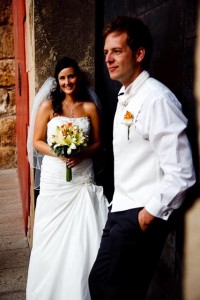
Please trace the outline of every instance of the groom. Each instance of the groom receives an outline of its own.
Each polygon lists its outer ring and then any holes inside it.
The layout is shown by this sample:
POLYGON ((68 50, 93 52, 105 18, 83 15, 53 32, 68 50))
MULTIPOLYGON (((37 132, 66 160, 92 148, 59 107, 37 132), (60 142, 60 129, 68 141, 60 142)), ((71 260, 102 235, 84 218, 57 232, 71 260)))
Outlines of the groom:
POLYGON ((113 145, 114 153, 114 178, 115 190, 107 222, 103 234, 99 251, 95 262, 90 274, 89 283, 92 300, 144 300, 155 268, 160 255, 166 238, 170 228, 170 223, 175 210, 179 208, 184 199, 185 191, 195 183, 195 177, 190 146, 185 133, 187 121, 181 110, 181 105, 173 93, 164 85, 151 77, 147 71, 151 54, 152 39, 148 29, 141 20, 129 17, 118 17, 105 27, 104 32, 105 42, 104 49, 106 65, 111 79, 119 81, 123 85, 118 96, 118 103, 114 121, 113 145))

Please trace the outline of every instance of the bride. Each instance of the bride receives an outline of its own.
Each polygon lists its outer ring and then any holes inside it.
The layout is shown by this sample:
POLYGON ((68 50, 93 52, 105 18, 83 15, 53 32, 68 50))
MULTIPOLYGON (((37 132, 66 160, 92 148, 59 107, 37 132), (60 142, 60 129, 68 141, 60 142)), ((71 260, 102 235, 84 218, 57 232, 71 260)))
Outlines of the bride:
POLYGON ((90 300, 88 285, 88 276, 98 251, 100 240, 107 216, 107 201, 103 193, 103 188, 94 184, 92 158, 101 145, 99 113, 95 101, 91 100, 80 69, 77 62, 67 56, 58 61, 55 70, 55 86, 51 90, 49 99, 42 101, 35 118, 33 138, 33 148, 44 155, 41 170, 40 191, 37 201, 35 214, 33 240, 28 273, 26 300, 90 300), (69 158, 59 157, 53 152, 47 141, 49 137, 55 133, 56 126, 69 123, 79 126, 90 139, 87 147, 79 153, 69 158), (72 178, 71 182, 66 182, 66 163, 72 171, 72 178))

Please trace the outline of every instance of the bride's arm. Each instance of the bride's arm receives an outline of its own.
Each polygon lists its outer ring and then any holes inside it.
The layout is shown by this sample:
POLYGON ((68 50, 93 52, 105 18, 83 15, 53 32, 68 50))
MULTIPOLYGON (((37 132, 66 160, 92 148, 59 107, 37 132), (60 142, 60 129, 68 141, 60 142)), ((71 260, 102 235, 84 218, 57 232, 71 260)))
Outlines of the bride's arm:
POLYGON ((34 129, 33 142, 33 147, 40 152, 47 155, 53 156, 57 156, 53 151, 52 153, 50 146, 47 144, 46 139, 47 125, 49 121, 53 116, 53 113, 52 104, 50 100, 45 100, 41 105, 38 111, 36 116, 34 129))
POLYGON ((101 144, 101 138, 100 125, 100 121, 99 112, 96 105, 92 102, 86 102, 85 105, 86 109, 84 110, 87 112, 91 122, 91 134, 89 143, 88 147, 83 150, 82 154, 84 158, 87 158, 93 156, 94 153, 100 148, 101 144))

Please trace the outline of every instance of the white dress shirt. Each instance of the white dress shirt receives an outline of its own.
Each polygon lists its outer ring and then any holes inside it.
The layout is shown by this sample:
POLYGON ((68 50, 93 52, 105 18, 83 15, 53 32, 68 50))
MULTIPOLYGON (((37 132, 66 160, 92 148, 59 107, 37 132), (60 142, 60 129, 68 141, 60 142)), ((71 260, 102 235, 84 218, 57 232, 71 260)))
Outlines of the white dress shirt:
POLYGON ((115 189, 112 204, 112 212, 120 211, 138 207, 145 207, 149 213, 157 217, 167 220, 173 210, 179 208, 184 199, 185 191, 195 183, 195 177, 190 146, 187 138, 185 134, 185 129, 187 125, 187 120, 182 112, 180 103, 175 96, 168 88, 158 81, 150 77, 148 72, 144 71, 126 88, 123 86, 119 92, 119 99, 114 121, 113 143, 114 155, 114 179, 115 189), (124 117, 127 111, 132 114, 133 120, 125 120, 124 117), (129 140, 128 137, 128 129, 129 131, 129 140))

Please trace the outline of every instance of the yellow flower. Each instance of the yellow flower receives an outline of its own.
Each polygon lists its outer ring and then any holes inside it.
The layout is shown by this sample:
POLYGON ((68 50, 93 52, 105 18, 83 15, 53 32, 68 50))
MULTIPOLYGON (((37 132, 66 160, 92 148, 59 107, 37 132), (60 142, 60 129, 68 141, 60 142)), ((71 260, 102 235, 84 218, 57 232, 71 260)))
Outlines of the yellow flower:
MULTIPOLYGON (((88 139, 89 137, 83 133, 83 129, 79 128, 79 126, 78 125, 74 125, 71 123, 67 123, 56 127, 55 132, 52 136, 49 137, 48 141, 51 148, 58 156, 70 157, 71 156, 79 151, 83 150, 83 148, 87 146, 88 139)), ((66 179, 67 181, 71 181, 72 177, 71 167, 70 169, 66 164, 66 179)))

